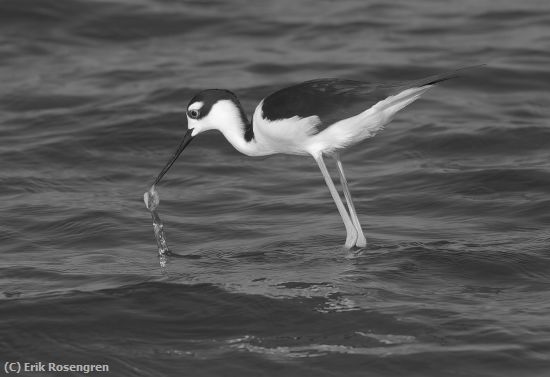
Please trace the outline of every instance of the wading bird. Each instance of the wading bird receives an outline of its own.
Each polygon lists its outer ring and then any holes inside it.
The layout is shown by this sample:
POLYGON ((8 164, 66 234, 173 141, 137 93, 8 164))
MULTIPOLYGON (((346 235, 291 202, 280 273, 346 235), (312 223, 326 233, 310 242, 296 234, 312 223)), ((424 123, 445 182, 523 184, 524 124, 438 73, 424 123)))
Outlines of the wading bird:
POLYGON ((155 180, 152 189, 158 183, 194 137, 200 133, 210 130, 219 130, 238 151, 249 156, 264 156, 278 153, 302 155, 310 155, 316 160, 344 223, 347 234, 345 248, 365 247, 367 243, 358 218, 347 183, 339 153, 346 148, 373 136, 389 122, 397 112, 413 102, 434 85, 457 76, 468 67, 418 80, 398 83, 372 83, 343 79, 316 79, 278 90, 261 101, 256 108, 250 122, 236 95, 229 90, 215 89, 204 90, 191 99, 187 108, 188 130, 176 151, 155 180), (335 160, 347 207, 343 203, 324 162, 323 155, 332 156, 335 160))

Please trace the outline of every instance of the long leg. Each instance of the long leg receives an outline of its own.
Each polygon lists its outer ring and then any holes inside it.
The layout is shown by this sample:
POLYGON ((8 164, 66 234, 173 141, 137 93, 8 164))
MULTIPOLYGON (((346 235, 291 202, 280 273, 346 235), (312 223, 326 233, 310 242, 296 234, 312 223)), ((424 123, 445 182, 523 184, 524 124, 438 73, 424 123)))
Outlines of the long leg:
POLYGON ((343 188, 344 194, 348 207, 352 222, 356 229, 358 235, 356 243, 356 247, 365 247, 367 243, 366 239, 362 230, 352 199, 344 172, 342 163, 338 154, 334 156, 337 163, 340 179, 341 184, 343 188))
POLYGON ((346 230, 347 234, 345 246, 347 248, 351 248, 356 244, 357 236, 357 232, 348 214, 337 190, 334 185, 329 173, 324 162, 322 155, 314 156, 324 177, 327 185, 333 198, 344 223, 346 230))

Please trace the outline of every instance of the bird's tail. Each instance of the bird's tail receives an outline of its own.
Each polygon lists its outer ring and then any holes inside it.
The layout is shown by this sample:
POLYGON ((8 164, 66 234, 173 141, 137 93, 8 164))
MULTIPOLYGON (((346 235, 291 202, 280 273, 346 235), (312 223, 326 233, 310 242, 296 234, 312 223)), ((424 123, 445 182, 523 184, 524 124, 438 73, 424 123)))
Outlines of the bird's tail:
POLYGON ((392 120, 396 113, 416 100, 436 84, 454 78, 459 77, 466 72, 473 69, 481 67, 481 65, 476 66, 466 67, 449 72, 391 86, 393 94, 378 102, 370 108, 355 116, 336 123, 326 129, 323 133, 327 138, 337 139, 341 140, 341 147, 355 143, 363 139, 373 136, 392 120))
POLYGON ((406 85, 409 87, 418 87, 432 85, 455 78, 461 77, 475 69, 479 69, 487 65, 481 64, 479 65, 469 66, 456 69, 452 71, 440 74, 427 77, 417 80, 410 82, 406 85))
POLYGON ((431 84, 427 84, 422 86, 409 88, 402 91, 395 95, 389 97, 375 104, 372 109, 384 114, 385 117, 388 117, 388 121, 399 111, 419 98, 425 92, 433 86, 431 84))
POLYGON ((377 103, 372 107, 379 111, 380 111, 391 119, 397 112, 413 102, 434 85, 444 81, 459 77, 472 70, 480 68, 485 65, 478 65, 474 66, 465 67, 448 72, 427 77, 422 79, 409 82, 399 88, 400 90, 395 94, 377 103))
POLYGON ((425 86, 406 89, 377 103, 370 108, 352 118, 345 119, 345 127, 340 127, 344 121, 337 122, 326 130, 325 135, 329 131, 338 129, 338 135, 333 135, 346 140, 345 145, 373 136, 379 131, 388 123, 389 123, 395 114, 400 110, 416 100, 425 92, 433 86, 431 85, 423 85, 425 86))

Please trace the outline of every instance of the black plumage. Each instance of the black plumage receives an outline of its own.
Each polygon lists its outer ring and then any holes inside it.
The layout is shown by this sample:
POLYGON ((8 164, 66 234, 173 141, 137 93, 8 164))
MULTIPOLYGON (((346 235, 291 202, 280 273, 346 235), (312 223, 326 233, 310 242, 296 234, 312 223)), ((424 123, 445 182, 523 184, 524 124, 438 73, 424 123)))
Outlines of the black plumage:
POLYGON ((303 118, 311 116, 318 116, 321 123, 317 126, 318 132, 340 120, 354 116, 366 110, 380 101, 397 94, 407 89, 436 84, 443 81, 457 77, 460 71, 474 67, 468 67, 451 72, 432 76, 417 80, 405 82, 385 83, 371 83, 352 80, 328 78, 308 81, 279 90, 265 98, 263 102, 262 113, 263 118, 270 121, 282 120, 296 116, 303 118))

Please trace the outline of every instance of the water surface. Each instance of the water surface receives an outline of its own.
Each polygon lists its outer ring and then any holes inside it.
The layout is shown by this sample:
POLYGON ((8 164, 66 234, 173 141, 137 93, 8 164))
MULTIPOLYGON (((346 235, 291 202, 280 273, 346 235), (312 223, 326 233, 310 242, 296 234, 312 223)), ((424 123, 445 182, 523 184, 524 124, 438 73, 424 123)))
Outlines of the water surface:
POLYGON ((444 5, 430 1, 369 2, 351 1, 204 2, 156 0, 21 0, 0 2, 0 156, 1 160, 0 359, 26 362, 107 363, 115 376, 338 376, 546 376, 550 371, 550 166, 549 92, 550 72, 550 9, 546 2, 470 1, 444 5), (433 89, 399 115, 382 133, 346 152, 343 161, 369 245, 361 257, 349 258, 342 248, 346 233, 314 159, 291 156, 251 158, 239 154, 218 134, 203 134, 187 149, 158 188, 161 198, 160 211, 170 247, 185 258, 172 258, 165 269, 160 269, 150 217, 141 198, 186 131, 185 106, 196 90, 225 87, 237 92, 249 114, 263 96, 288 84, 318 77, 339 77, 372 81, 408 80, 482 62, 489 67, 433 89))

